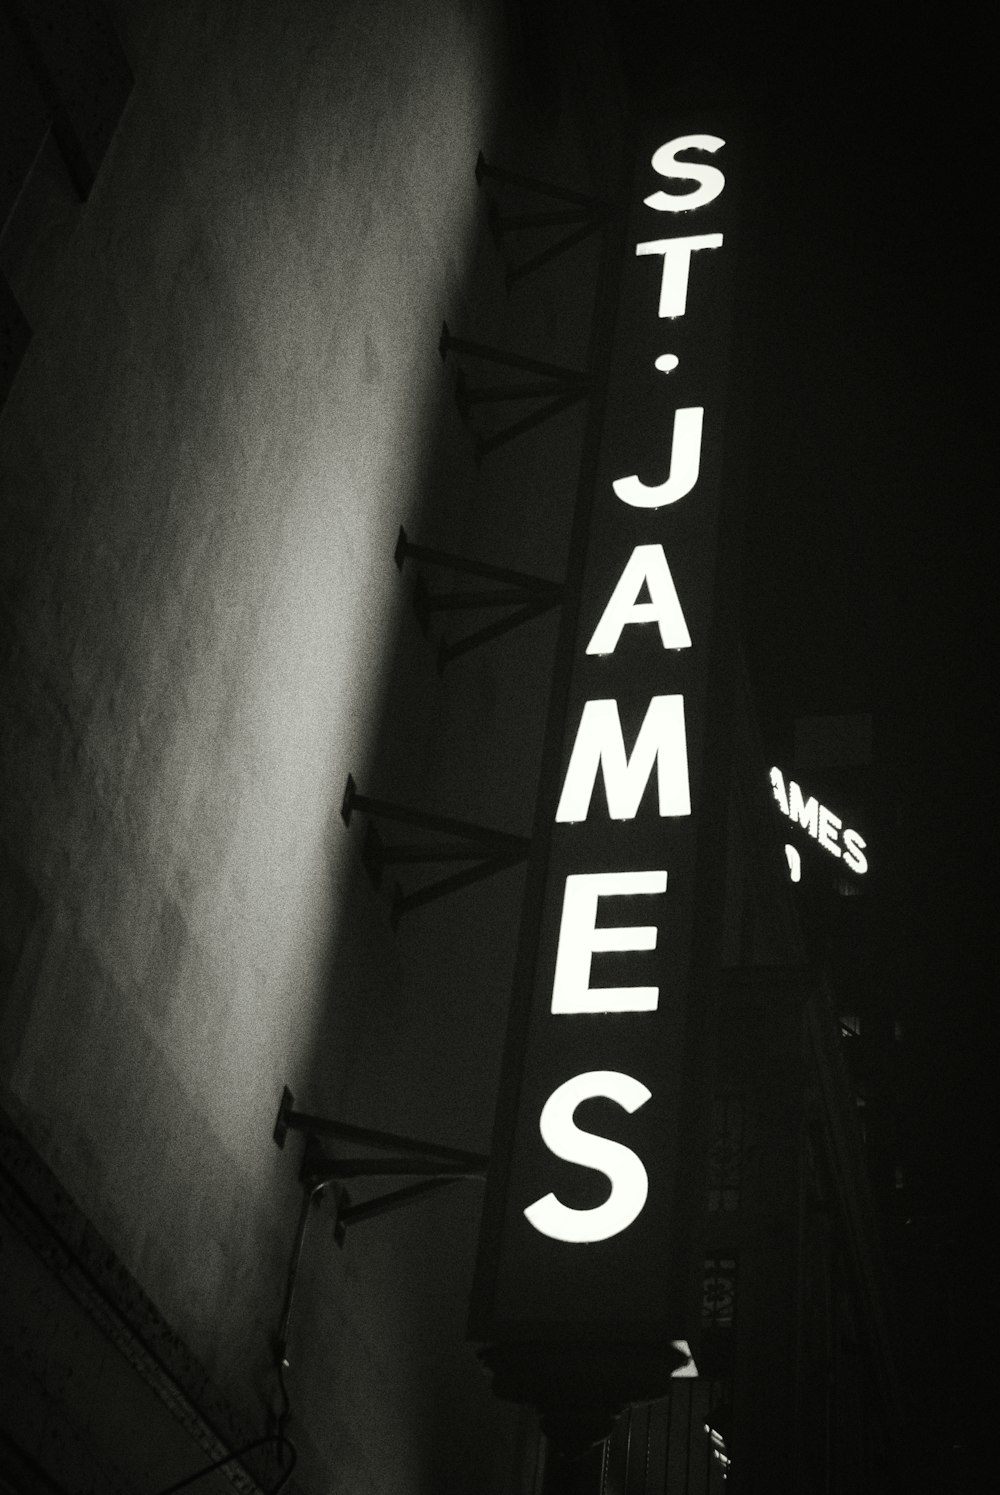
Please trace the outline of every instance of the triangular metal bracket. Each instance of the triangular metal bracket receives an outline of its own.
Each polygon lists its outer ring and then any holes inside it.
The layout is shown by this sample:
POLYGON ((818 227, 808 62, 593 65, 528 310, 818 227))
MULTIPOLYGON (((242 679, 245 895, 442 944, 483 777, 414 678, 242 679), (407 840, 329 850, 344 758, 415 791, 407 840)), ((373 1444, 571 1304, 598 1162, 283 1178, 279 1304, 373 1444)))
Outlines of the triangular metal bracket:
POLYGON ((476 461, 508 442, 589 396, 593 383, 589 373, 506 351, 493 346, 454 336, 444 322, 438 346, 442 361, 452 354, 533 376, 530 380, 485 386, 470 386, 462 369, 456 375, 455 396, 460 416, 464 424, 471 425, 472 412, 477 406, 515 401, 535 403, 535 409, 489 436, 474 432, 476 461))
POLYGON ((393 865, 462 862, 474 864, 407 894, 396 884, 390 918, 394 929, 403 914, 466 887, 526 860, 530 849, 530 839, 452 818, 429 814, 393 802, 372 798, 358 792, 353 778, 349 774, 342 803, 342 817, 348 826, 355 811, 370 817, 361 857, 374 887, 379 888, 385 866, 393 865), (386 844, 374 822, 380 820, 413 826, 443 839, 420 843, 386 844))
POLYGON ((488 220, 492 237, 498 250, 502 253, 505 237, 512 233, 549 228, 565 228, 569 230, 541 250, 520 262, 506 264, 506 281, 508 289, 526 276, 542 268, 601 229, 613 217, 614 205, 606 199, 568 189, 493 165, 479 152, 476 166, 476 182, 482 188, 484 183, 515 190, 519 193, 527 192, 568 206, 531 212, 505 213, 493 196, 489 199, 488 220))
POLYGON ((458 1182, 485 1179, 489 1156, 353 1125, 296 1110, 292 1091, 285 1085, 273 1133, 276 1144, 282 1149, 290 1129, 304 1134, 305 1140, 300 1176, 309 1201, 316 1202, 327 1189, 332 1189, 337 1209, 335 1239, 342 1246, 348 1226, 403 1208, 429 1193, 458 1182), (342 1186, 344 1179, 373 1179, 414 1176, 419 1181, 356 1203, 342 1186), (342 1158, 329 1154, 319 1138, 388 1154, 387 1158, 356 1155, 342 1158))
POLYGON ((334 1237, 338 1246, 343 1246, 349 1226, 409 1206, 428 1194, 462 1181, 483 1181, 489 1161, 487 1156, 356 1126, 296 1110, 292 1091, 284 1086, 272 1137, 278 1147, 283 1149, 289 1130, 304 1133, 305 1143, 301 1167, 302 1199, 287 1273, 282 1309, 273 1349, 280 1377, 289 1364, 288 1353, 290 1321, 307 1226, 311 1214, 325 1196, 333 1198, 335 1210, 334 1237), (356 1203, 352 1201, 341 1180, 391 1177, 416 1175, 418 1181, 356 1203), (391 1155, 387 1157, 333 1158, 322 1146, 320 1137, 391 1155))
POLYGON ((563 603, 564 585, 543 578, 463 557, 435 548, 411 543, 401 526, 395 552, 396 565, 400 570, 407 559, 467 576, 501 583, 490 589, 444 592, 432 591, 419 573, 414 588, 413 606, 423 633, 428 634, 431 616, 435 612, 478 611, 497 608, 512 609, 507 615, 481 627, 453 642, 441 641, 438 650, 438 670, 442 670, 454 659, 563 603))

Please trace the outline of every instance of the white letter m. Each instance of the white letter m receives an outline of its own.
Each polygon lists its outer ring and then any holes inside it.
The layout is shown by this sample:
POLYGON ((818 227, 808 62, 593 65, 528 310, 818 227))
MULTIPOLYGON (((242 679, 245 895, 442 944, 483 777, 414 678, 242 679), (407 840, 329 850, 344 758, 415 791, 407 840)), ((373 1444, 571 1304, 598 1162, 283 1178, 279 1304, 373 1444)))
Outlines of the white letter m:
POLYGON ((659 816, 679 816, 691 814, 683 699, 682 695, 652 697, 630 758, 626 756, 617 703, 614 699, 586 701, 573 748, 556 815, 556 822, 578 822, 587 819, 599 768, 603 773, 610 818, 622 820, 634 818, 656 762, 659 816))

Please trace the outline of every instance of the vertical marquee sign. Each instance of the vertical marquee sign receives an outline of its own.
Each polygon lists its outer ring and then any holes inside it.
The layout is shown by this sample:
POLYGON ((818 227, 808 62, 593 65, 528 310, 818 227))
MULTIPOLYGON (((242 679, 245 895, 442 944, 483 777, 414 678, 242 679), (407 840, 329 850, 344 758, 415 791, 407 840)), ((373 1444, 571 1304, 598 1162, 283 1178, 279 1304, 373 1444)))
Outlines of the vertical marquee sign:
POLYGON ((710 646, 719 608, 717 558, 722 487, 720 442, 731 302, 731 146, 714 120, 644 133, 633 183, 604 305, 606 397, 593 417, 569 568, 575 603, 565 608, 472 1309, 470 1335, 481 1342, 499 1394, 539 1405, 547 1428, 579 1442, 602 1435, 598 1402, 610 1409, 663 1394, 681 1357, 670 1345, 693 1332, 676 1267, 690 1148, 684 1120, 699 986, 698 955, 708 832, 721 792, 705 767, 712 755, 710 646))

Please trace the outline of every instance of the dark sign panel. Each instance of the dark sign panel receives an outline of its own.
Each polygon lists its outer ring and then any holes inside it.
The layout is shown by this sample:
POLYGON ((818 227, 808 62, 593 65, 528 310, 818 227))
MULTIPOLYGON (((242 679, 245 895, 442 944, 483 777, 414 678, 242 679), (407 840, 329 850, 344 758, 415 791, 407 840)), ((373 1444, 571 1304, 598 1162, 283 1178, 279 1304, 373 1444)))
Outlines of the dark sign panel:
POLYGON ((608 317, 607 394, 580 505, 571 570, 579 605, 568 610, 535 841, 473 1307, 472 1334, 491 1345, 628 1346, 664 1351, 691 1329, 666 1264, 676 1254, 685 1146, 683 1107, 691 1040, 700 891, 704 887, 705 833, 719 789, 708 780, 711 661, 722 484, 721 436, 731 297, 731 144, 712 123, 650 132, 640 147, 627 212, 627 237, 616 248, 617 305, 608 317))

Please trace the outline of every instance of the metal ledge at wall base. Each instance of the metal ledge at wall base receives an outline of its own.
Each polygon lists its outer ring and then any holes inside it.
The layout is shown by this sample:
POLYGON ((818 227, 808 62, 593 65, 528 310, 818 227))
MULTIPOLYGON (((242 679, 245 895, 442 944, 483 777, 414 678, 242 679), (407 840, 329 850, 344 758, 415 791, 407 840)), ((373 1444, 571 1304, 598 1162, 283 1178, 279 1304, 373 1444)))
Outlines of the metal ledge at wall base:
MULTIPOLYGON (((282 1477, 259 1426, 247 1426, 11 1119, 0 1106, 0 1422, 0 1489, 64 1491, 87 1489, 157 1491, 173 1480, 191 1477, 225 1455, 230 1460, 210 1488, 224 1488, 223 1480, 241 1495, 265 1495, 282 1477)), ((282 1481, 283 1495, 296 1495, 297 1483, 282 1481)))
POLYGON ((671 1378, 690 1361, 685 1353, 668 1342, 662 1349, 630 1344, 556 1344, 519 1342, 481 1347, 479 1357, 491 1375, 494 1393, 503 1399, 533 1407, 539 1414, 542 1430, 565 1456, 580 1456, 608 1437, 626 1407, 663 1398, 671 1391, 671 1378))

